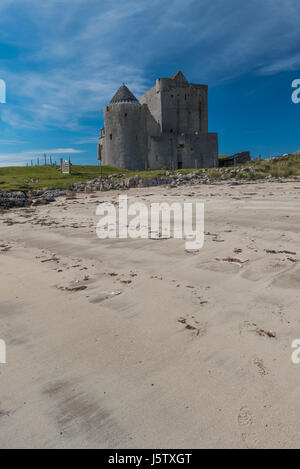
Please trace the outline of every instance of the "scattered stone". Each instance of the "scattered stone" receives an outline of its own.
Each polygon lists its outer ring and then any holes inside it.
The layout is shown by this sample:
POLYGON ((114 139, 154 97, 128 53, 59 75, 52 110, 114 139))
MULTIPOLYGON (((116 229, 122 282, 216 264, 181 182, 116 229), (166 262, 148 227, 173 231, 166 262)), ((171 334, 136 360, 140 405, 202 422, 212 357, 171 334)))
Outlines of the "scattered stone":
POLYGON ((30 200, 25 193, 20 191, 7 193, 3 191, 0 191, 0 207, 6 209, 8 209, 18 207, 23 207, 31 205, 31 201, 30 200))
POLYGON ((33 206, 42 205, 48 204, 55 201, 55 196, 65 195, 66 191, 52 191, 39 189, 39 190, 31 192, 25 193, 21 191, 9 192, 0 191, 0 207, 6 209, 21 207, 33 206))
POLYGON ((196 327, 192 326, 189 324, 187 324, 185 328, 189 330, 196 330, 196 327))
POLYGON ((65 287, 64 289, 67 291, 73 292, 82 291, 87 289, 87 286, 79 285, 78 286, 70 287, 65 287))
POLYGON ((0 249, 1 247, 0 252, 7 252, 13 247, 9 246, 1 245, 0 247, 0 249))
POLYGON ((241 265, 245 264, 245 263, 249 262, 249 259, 242 260, 238 258, 226 257, 228 258, 216 258, 217 261, 222 261, 236 264, 241 265))
MULTIPOLYGON (((218 184, 222 182, 228 182, 230 188, 232 189, 239 185, 251 183, 255 184, 257 179, 269 181, 272 180, 283 183, 288 181, 278 178, 272 178, 272 176, 264 174, 260 169, 254 166, 238 166, 236 167, 224 167, 214 168, 214 170, 202 168, 188 173, 176 172, 168 170, 161 176, 147 178, 136 175, 133 177, 127 177, 124 173, 112 174, 105 178, 100 177, 89 181, 74 183, 71 190, 49 189, 38 189, 25 193, 21 191, 17 191, 9 193, 0 190, 0 208, 7 209, 16 207, 35 206, 47 204, 53 202, 58 197, 65 196, 67 200, 75 202, 77 193, 84 193, 91 194, 92 198, 94 192, 116 190, 127 190, 133 188, 143 188, 148 187, 163 186, 170 189, 185 185, 187 186, 203 184, 218 184)), ((254 192, 247 192, 244 196, 251 196, 257 194, 254 192)), ((213 239, 217 242, 223 242, 223 240, 213 239)), ((240 200, 239 196, 232 198, 240 200)), ((213 196, 216 194, 212 193, 209 195, 213 196)))
POLYGON ((294 252, 285 250, 281 250, 277 251, 275 250, 265 249, 265 252, 269 254, 282 254, 295 255, 298 253, 294 252))
POLYGON ((41 259, 41 263, 54 262, 59 262, 59 259, 57 257, 53 257, 48 259, 42 260, 41 259))
POLYGON ((181 318, 177 321, 182 324, 186 324, 186 319, 185 318, 181 318))
POLYGON ((256 329, 255 332, 259 335, 263 337, 276 338, 276 334, 274 332, 270 331, 266 331, 262 329, 256 329))

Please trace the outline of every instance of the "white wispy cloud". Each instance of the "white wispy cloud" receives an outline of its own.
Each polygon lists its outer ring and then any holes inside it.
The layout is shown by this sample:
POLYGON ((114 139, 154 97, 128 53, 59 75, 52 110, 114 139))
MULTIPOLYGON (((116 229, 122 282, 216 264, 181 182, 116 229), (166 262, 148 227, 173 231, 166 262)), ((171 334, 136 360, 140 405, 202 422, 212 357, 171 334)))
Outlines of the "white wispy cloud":
POLYGON ((0 145, 18 145, 23 144, 28 142, 22 140, 6 139, 2 139, 1 137, 0 141, 0 145))
POLYGON ((294 71, 299 69, 300 67, 300 53, 295 53, 297 54, 286 57, 279 58, 271 63, 263 66, 259 70, 261 74, 274 74, 287 71, 294 71))
POLYGON ((86 137, 85 137, 74 142, 74 144, 78 145, 93 144, 97 144, 98 140, 98 136, 94 135, 96 136, 86 137))
MULTIPOLYGON (((284 52, 288 55, 285 62, 288 67, 291 59, 295 63, 294 51, 299 34, 298 22, 300 9, 299 0, 253 0, 246 3, 236 0, 217 0, 213 3, 207 0, 154 0, 150 2, 143 0, 118 0, 112 1, 84 0, 54 0, 42 3, 38 0, 1 1, 0 39, 25 50, 19 60, 22 73, 12 67, 0 69, 6 77, 11 94, 23 98, 28 106, 28 115, 36 115, 36 121, 48 124, 76 124, 82 113, 95 112, 108 100, 122 81, 126 81, 137 94, 142 93, 149 82, 146 78, 146 69, 158 59, 174 61, 178 54, 188 51, 191 55, 190 73, 211 78, 221 70, 224 77, 254 68, 263 63, 262 71, 277 71, 277 62, 284 52)), ((12 123, 14 119, 4 115, 5 122, 12 123)))
POLYGON ((0 167, 11 166, 26 165, 26 163, 30 164, 31 160, 35 160, 38 158, 42 159, 45 153, 48 157, 54 155, 74 155, 78 154, 85 153, 85 151, 71 148, 56 148, 52 149, 35 150, 37 149, 22 151, 24 152, 8 153, 0 153, 0 167))
MULTIPOLYGON (((83 153, 86 151, 70 148, 56 148, 58 149, 53 149, 43 150, 43 153, 50 154, 76 154, 83 153)), ((35 153, 41 153, 41 151, 36 151, 35 149, 35 153)))
POLYGON ((1 107, 0 124, 13 129, 36 130, 43 128, 63 129, 78 132, 78 141, 84 141, 84 135, 98 132, 94 122, 101 122, 101 111, 123 81, 139 96, 155 81, 158 64, 174 73, 183 66, 188 78, 212 84, 248 73, 271 74, 300 68, 300 56, 298 51, 300 6, 299 0, 251 0, 244 2, 237 0, 154 0, 71 0, 53 0, 45 2, 37 0, 0 0, 0 41, 12 48, 17 57, 0 61, 0 77, 6 80, 8 105, 1 107))

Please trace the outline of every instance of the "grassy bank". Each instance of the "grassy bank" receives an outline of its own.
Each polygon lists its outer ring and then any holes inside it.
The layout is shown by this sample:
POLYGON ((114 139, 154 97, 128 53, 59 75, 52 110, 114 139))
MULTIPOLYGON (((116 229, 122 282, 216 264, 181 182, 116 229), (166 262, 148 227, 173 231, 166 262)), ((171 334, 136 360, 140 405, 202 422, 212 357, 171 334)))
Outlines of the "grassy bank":
POLYGON ((245 166, 252 167, 260 170, 263 174, 271 176, 277 178, 281 177, 298 176, 300 175, 300 154, 296 155, 289 155, 275 159, 269 160, 257 159, 247 163, 245 166))
MULTIPOLYGON (((100 170, 99 166, 80 166, 74 165, 72 168, 72 174, 70 175, 62 174, 58 169, 49 166, 29 167, 10 167, 0 168, 0 190, 9 191, 17 191, 15 190, 27 191, 42 188, 49 188, 70 189, 75 182, 86 181, 100 177, 100 170)), ((106 176, 120 171, 119 169, 111 167, 105 167, 103 170, 103 175, 106 176)))
MULTIPOLYGON (((70 189, 75 182, 83 182, 94 179, 100 176, 100 170, 99 166, 85 166, 73 165, 71 175, 63 175, 58 169, 49 166, 29 167, 14 167, 0 168, 0 190, 9 191, 28 191, 40 188, 49 188, 70 189)), ((228 179, 233 177, 236 179, 260 179, 271 176, 276 178, 281 177, 300 176, 300 155, 290 155, 277 159, 269 160, 257 159, 237 167, 209 169, 201 170, 213 179, 228 179)), ((105 177, 115 174, 121 174, 127 177, 131 177, 137 174, 145 178, 151 178, 159 176, 165 176, 167 170, 131 171, 127 171, 123 169, 106 166, 102 168, 102 176, 105 177)), ((195 169, 189 169, 185 170, 179 170, 176 172, 187 173, 195 171, 195 169)))
MULTIPOLYGON (((100 177, 100 166, 86 166, 72 165, 72 175, 62 174, 58 169, 49 166, 29 167, 8 167, 0 168, 0 190, 7 191, 28 191, 40 188, 70 189, 75 182, 85 182, 100 177)), ((102 166, 102 176, 107 177, 114 174, 121 174, 130 177, 138 174, 144 177, 152 178, 165 175, 165 170, 133 171, 129 171, 114 167, 102 166)), ((194 170, 183 170, 189 172, 194 170)))
POLYGON ((232 178, 232 172, 235 173, 235 179, 250 179, 254 180, 259 179, 263 179, 267 177, 278 178, 285 178, 293 176, 300 176, 300 155, 287 155, 287 156, 266 160, 267 159, 258 158, 250 161, 242 165, 226 167, 206 170, 209 176, 218 179, 223 179, 232 178))

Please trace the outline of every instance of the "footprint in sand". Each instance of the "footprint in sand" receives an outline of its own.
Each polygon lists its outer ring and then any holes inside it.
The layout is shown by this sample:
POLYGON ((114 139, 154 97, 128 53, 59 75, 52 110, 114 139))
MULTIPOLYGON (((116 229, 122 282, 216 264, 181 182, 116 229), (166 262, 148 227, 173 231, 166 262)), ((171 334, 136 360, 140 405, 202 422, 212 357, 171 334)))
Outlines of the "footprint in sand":
POLYGON ((267 369, 265 367, 263 359, 262 359, 258 357, 254 357, 253 362, 254 364, 257 368, 260 375, 263 376, 267 375, 268 373, 267 369))
POLYGON ((253 416, 250 409, 246 406, 241 408, 238 417, 238 424, 241 426, 248 426, 252 425, 253 421, 253 416))
POLYGON ((238 417, 238 424, 242 431, 241 436, 243 442, 248 449, 253 449, 257 448, 258 443, 257 436, 256 432, 252 425, 254 424, 254 417, 250 409, 246 405, 240 409, 238 417))

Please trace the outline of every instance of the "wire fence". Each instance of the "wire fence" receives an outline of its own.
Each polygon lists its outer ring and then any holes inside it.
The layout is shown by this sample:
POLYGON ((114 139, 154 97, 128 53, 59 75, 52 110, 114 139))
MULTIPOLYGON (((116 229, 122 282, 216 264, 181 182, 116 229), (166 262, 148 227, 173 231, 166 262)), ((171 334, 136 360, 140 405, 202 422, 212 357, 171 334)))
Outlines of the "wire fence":
POLYGON ((55 161, 51 155, 47 156, 45 153, 42 158, 38 157, 35 159, 33 159, 26 163, 26 167, 34 167, 47 166, 52 167, 59 170, 60 171, 64 174, 71 174, 72 165, 70 155, 67 161, 62 158, 60 158, 59 163, 58 165, 56 159, 55 161))

